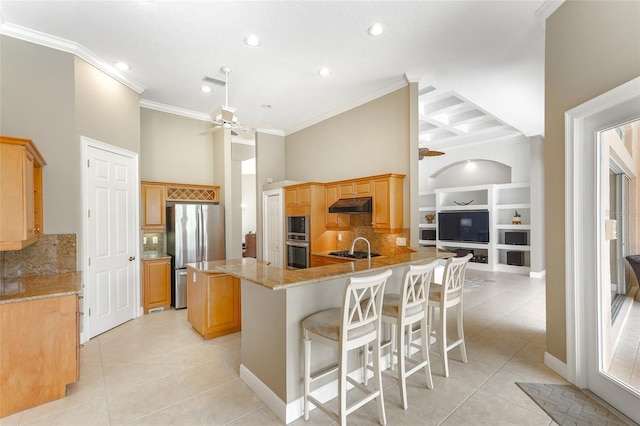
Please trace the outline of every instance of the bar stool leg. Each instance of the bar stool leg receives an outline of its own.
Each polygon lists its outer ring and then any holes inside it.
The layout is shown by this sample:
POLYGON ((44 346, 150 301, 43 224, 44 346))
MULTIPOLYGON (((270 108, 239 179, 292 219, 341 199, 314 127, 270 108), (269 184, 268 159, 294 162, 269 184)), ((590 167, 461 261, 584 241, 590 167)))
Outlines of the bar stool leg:
POLYGON ((382 377, 380 361, 380 337, 378 334, 378 338, 373 344, 373 363, 375 378, 375 388, 379 393, 376 399, 378 403, 378 410, 379 418, 381 425, 386 426, 386 416, 384 404, 383 392, 382 377))
POLYGON ((440 347, 443 367, 443 371, 444 377, 449 377, 448 363, 447 346, 447 326, 446 309, 440 308, 440 321, 439 334, 438 338, 440 342, 440 347))
POLYGON ((464 336, 463 321, 463 312, 462 303, 459 303, 457 307, 457 323, 458 339, 461 341, 460 346, 461 353, 463 362, 466 363, 468 362, 467 358, 465 340, 464 336))
POLYGON ((408 405, 407 399, 406 380, 406 365, 405 354, 406 356, 405 341, 406 337, 405 330, 399 327, 399 320, 398 322, 397 337, 399 341, 398 344, 398 377, 401 378, 400 383, 401 402, 404 409, 407 409, 408 405))
POLYGON ((310 368, 311 350, 311 340, 308 336, 308 332, 304 329, 304 419, 307 420, 309 419, 309 402, 308 398, 310 390, 310 376, 311 372, 310 368))

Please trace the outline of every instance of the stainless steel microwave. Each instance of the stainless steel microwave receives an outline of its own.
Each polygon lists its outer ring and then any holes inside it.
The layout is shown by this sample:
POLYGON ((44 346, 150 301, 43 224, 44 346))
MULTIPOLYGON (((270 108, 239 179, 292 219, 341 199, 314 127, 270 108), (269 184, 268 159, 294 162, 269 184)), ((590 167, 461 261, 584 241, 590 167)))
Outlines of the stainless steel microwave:
POLYGON ((309 233, 309 216, 287 216, 287 240, 297 240, 308 241, 309 233))

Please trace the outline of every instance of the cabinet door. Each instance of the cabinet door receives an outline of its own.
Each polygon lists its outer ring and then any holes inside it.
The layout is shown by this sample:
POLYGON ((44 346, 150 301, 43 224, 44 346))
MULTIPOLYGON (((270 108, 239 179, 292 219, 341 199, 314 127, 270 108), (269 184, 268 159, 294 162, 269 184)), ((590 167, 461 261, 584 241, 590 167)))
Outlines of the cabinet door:
POLYGON ((373 226, 379 228, 389 228, 389 187, 389 182, 386 180, 376 180, 374 183, 374 192, 375 196, 373 198, 374 204, 372 218, 373 226))
POLYGON ((158 185, 142 184, 143 206, 143 229, 165 229, 165 209, 166 205, 165 194, 166 190, 164 186, 158 185))
POLYGON ((202 335, 204 332, 204 313, 205 305, 204 301, 205 295, 203 290, 206 279, 206 275, 199 272, 192 268, 187 268, 187 318, 192 327, 202 335))
POLYGON ((171 301, 170 286, 170 263, 169 259, 161 259, 159 260, 150 260, 144 261, 144 307, 145 311, 158 307, 169 305, 171 301))
POLYGON ((207 278, 207 324, 206 337, 208 338, 230 333, 240 330, 240 283, 238 278, 224 274, 210 274, 207 278))
POLYGON ((312 201, 311 187, 310 186, 306 186, 304 187, 299 187, 297 191, 297 196, 298 206, 302 207, 306 207, 311 205, 312 201))
POLYGON ((292 208, 297 206, 298 204, 298 193, 297 188, 285 188, 285 205, 286 207, 290 207, 292 208))
POLYGON ((338 184, 338 190, 339 198, 353 198, 355 195, 355 191, 353 183, 350 181, 346 182, 342 182, 338 184))
POLYGON ((24 213, 26 226, 26 235, 27 239, 33 238, 37 236, 37 230, 35 229, 34 212, 35 205, 34 200, 35 200, 34 185, 34 172, 35 168, 33 155, 27 152, 26 155, 24 173, 24 181, 26 182, 25 195, 26 208, 24 213))
POLYGON ((393 232, 402 228, 403 224, 403 188, 402 184, 403 177, 392 176, 388 178, 381 178, 373 180, 373 204, 372 225, 374 229, 379 232, 393 232))
POLYGON ((372 196, 372 181, 370 180, 359 180, 354 182, 354 187, 355 195, 358 197, 365 197, 372 196))
POLYGON ((332 229, 348 229, 350 224, 349 216, 345 214, 328 213, 328 208, 339 199, 339 191, 338 184, 330 184, 325 187, 326 207, 327 211, 325 216, 326 220, 325 224, 327 228, 332 229))

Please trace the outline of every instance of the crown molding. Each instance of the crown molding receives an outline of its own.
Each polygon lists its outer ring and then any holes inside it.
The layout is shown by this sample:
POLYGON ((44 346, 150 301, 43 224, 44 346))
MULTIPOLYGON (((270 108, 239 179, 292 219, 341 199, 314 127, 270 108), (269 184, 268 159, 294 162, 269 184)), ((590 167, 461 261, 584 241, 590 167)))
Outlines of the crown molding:
POLYGON ((98 69, 136 92, 140 94, 145 90, 144 86, 120 72, 117 68, 107 63, 103 60, 81 45, 71 41, 16 25, 5 22, 0 15, 0 34, 43 46, 72 54, 92 65, 98 69))
POLYGON ((211 115, 176 107, 147 100, 141 99, 139 103, 141 107, 185 117, 203 121, 211 122, 211 115))
POLYGON ((285 136, 285 134, 282 130, 276 129, 269 129, 257 128, 256 131, 257 133, 261 133, 279 136, 285 136))
POLYGON ((408 82, 403 78, 377 91, 359 99, 346 104, 334 110, 311 119, 285 131, 285 136, 289 135, 340 114, 362 105, 366 103, 393 92, 401 88, 406 87, 408 82))
POLYGON ((546 20, 563 4, 565 0, 547 0, 536 10, 535 15, 537 17, 541 20, 543 24, 546 24, 546 20))

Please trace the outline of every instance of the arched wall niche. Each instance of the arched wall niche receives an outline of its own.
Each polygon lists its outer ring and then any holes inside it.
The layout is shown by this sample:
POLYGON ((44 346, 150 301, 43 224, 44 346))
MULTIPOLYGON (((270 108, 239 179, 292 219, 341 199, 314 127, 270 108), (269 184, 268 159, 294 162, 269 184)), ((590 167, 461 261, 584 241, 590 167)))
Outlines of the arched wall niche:
POLYGON ((460 187, 491 184, 512 183, 512 170, 511 166, 497 161, 480 159, 468 159, 449 164, 432 173, 429 178, 433 188, 443 188, 460 187))

